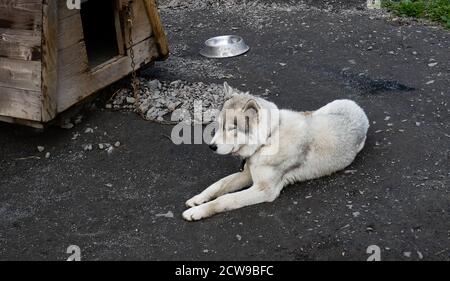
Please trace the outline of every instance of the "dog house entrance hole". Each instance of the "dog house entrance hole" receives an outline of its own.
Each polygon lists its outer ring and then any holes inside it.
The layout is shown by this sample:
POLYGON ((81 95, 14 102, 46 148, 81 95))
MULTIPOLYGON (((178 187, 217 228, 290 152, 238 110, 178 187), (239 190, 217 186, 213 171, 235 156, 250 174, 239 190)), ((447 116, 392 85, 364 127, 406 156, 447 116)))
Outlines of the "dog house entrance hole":
POLYGON ((84 0, 81 5, 81 17, 85 42, 89 65, 92 68, 101 64, 119 55, 118 40, 117 36, 115 12, 115 1, 96 1, 92 0, 88 1, 84 0))

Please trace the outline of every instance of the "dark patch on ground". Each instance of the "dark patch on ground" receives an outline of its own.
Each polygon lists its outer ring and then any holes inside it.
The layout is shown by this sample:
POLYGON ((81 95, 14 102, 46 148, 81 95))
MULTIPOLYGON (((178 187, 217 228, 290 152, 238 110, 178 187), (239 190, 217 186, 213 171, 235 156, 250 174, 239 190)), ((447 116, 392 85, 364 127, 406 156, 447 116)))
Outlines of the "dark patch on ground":
POLYGON ((405 85, 396 81, 387 80, 383 79, 373 79, 364 74, 365 73, 356 74, 345 72, 343 72, 343 77, 347 86, 353 88, 360 90, 362 94, 376 94, 384 92, 394 91, 399 93, 400 92, 407 92, 415 90, 414 88, 405 85))

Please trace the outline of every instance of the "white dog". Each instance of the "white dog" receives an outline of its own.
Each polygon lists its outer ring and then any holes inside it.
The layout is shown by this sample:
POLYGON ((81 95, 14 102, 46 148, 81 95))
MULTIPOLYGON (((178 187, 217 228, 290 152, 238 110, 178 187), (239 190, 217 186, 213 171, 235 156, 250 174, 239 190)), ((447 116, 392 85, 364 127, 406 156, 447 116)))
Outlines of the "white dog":
POLYGON ((288 110, 279 110, 276 105, 261 98, 237 91, 224 83, 224 90, 231 98, 226 101, 218 118, 218 127, 209 147, 219 154, 235 154, 246 160, 243 171, 228 176, 220 180, 186 202, 189 209, 183 213, 183 218, 189 221, 199 220, 218 213, 264 202, 271 202, 277 198, 283 187, 294 182, 303 181, 329 175, 346 167, 354 160, 357 154, 364 146, 369 123, 367 116, 357 104, 350 100, 336 100, 313 112, 296 112, 288 110), (249 186, 251 187, 242 191, 237 191, 249 186))

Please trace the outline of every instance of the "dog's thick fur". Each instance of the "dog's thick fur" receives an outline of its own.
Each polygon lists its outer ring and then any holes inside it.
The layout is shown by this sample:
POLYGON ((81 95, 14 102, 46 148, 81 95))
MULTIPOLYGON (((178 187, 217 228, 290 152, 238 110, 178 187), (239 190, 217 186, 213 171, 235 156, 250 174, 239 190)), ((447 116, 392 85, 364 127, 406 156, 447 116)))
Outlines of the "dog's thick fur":
POLYGON ((227 95, 232 97, 226 101, 218 119, 218 128, 212 140, 211 146, 220 154, 235 154, 247 160, 243 171, 228 176, 218 181, 196 196, 187 201, 186 205, 191 208, 182 213, 185 220, 192 221, 199 220, 218 213, 264 202, 271 202, 277 198, 283 187, 294 182, 303 181, 329 175, 346 167, 354 160, 357 154, 364 146, 369 123, 367 116, 361 108, 354 102, 350 100, 336 100, 313 112, 296 112, 289 110, 279 110, 275 104, 261 98, 252 96, 247 93, 241 93, 224 83, 224 88, 227 95), (270 114, 278 115, 278 122, 269 122, 270 114), (235 122, 243 118, 248 117, 247 122, 235 122), (247 144, 240 141, 245 138, 251 141, 247 144), (237 191, 249 186, 251 187, 242 191, 237 191))

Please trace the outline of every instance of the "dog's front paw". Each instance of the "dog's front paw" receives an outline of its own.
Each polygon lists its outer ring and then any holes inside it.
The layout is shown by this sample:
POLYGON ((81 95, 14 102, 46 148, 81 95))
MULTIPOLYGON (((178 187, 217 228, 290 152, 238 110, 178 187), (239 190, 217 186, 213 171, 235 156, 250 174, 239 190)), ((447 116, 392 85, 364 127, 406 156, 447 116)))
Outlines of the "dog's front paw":
POLYGON ((210 200, 201 194, 198 194, 190 199, 185 203, 187 207, 194 207, 202 204, 210 200))
POLYGON ((212 214, 211 213, 209 210, 209 208, 207 208, 203 205, 199 206, 193 207, 185 211, 184 211, 182 215, 185 220, 190 221, 197 221, 204 218, 208 217, 212 214))

